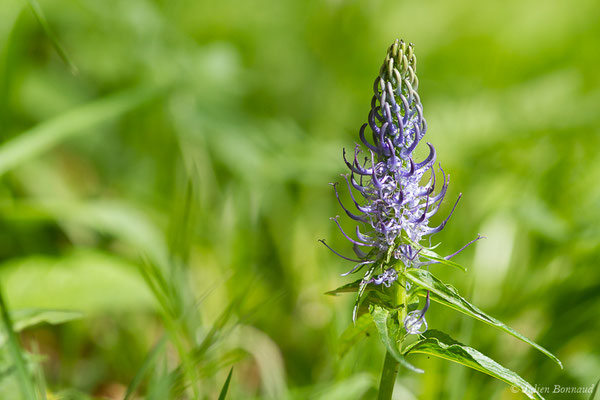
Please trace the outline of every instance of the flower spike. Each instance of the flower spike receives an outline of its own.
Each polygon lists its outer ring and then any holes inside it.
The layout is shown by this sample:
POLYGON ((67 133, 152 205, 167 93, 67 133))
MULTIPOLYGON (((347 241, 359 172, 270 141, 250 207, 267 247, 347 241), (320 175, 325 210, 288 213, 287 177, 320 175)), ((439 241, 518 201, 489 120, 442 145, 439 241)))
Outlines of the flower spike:
MULTIPOLYGON (((437 213, 447 192, 449 179, 440 165, 442 184, 436 193, 436 151, 432 143, 426 143, 429 153, 422 161, 415 161, 414 153, 427 131, 427 126, 418 92, 419 83, 416 73, 416 60, 413 45, 397 40, 389 48, 378 77, 373 81, 373 94, 367 119, 357 132, 361 145, 357 144, 352 158, 343 151, 343 159, 351 173, 343 175, 352 201, 359 212, 355 214, 342 204, 337 185, 333 184, 336 198, 345 213, 359 224, 356 228, 356 239, 349 236, 342 228, 337 218, 332 218, 342 233, 351 243, 358 260, 339 255, 358 264, 343 275, 359 271, 364 265, 371 264, 363 279, 364 285, 380 285, 391 287, 399 278, 400 269, 419 268, 432 262, 420 260, 426 252, 422 252, 421 241, 442 230, 455 210, 458 200, 447 217, 438 226, 431 226, 430 221, 437 213), (358 159, 362 150, 366 156, 363 163, 358 159), (425 182, 423 178, 427 173, 431 174, 425 182), (365 247, 371 248, 368 252, 361 250, 365 247)), ((421 333, 428 327, 423 315, 429 306, 429 295, 422 311, 407 314, 404 323, 407 333, 421 333)), ((445 258, 453 257, 473 242, 445 258)), ((408 281, 403 287, 408 290, 408 281)))

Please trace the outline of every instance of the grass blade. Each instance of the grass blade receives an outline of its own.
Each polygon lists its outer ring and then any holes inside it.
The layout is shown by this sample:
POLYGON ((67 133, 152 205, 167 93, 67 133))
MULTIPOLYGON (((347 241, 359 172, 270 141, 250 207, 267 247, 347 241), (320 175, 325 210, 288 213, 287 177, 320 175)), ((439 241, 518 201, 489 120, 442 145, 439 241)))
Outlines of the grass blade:
POLYGON ((232 376, 233 366, 230 370, 226 380, 219 395, 218 400, 225 400, 228 390, 230 382, 232 376))
POLYGON ((19 385, 24 399, 27 400, 36 400, 35 389, 27 368, 26 362, 24 357, 17 337, 14 331, 11 319, 3 298, 2 291, 0 287, 0 310, 1 316, 8 338, 8 350, 12 357, 15 365, 19 385))
POLYGON ((27 0, 35 16, 42 27, 45 33, 51 41, 58 54, 63 61, 67 64, 73 75, 75 75, 78 73, 78 69, 67 54, 59 40, 52 30, 47 20, 39 3, 35 0, 27 0))
POLYGON ((139 386, 141 384, 142 380, 149 370, 157 356, 163 349, 167 341, 167 337, 163 336, 147 356, 144 362, 138 371, 128 387, 125 395, 123 400, 128 400, 135 391, 139 386))
POLYGON ((105 120, 117 117, 133 109, 158 94, 159 90, 155 88, 142 87, 126 90, 86 104, 53 118, 43 122, 32 128, 23 132, 18 136, 0 146, 0 176, 19 164, 47 150, 68 137, 81 132, 105 120))

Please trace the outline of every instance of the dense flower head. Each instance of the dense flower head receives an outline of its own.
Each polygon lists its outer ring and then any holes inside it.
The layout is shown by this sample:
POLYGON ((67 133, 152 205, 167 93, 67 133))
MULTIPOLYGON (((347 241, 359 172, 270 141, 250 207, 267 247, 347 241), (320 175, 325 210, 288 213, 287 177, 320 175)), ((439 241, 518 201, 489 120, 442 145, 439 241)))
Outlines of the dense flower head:
MULTIPOLYGON (((447 191, 449 178, 439 166, 441 185, 436 177, 436 154, 434 146, 427 142, 428 154, 423 160, 417 160, 413 153, 426 134, 427 126, 418 92, 419 82, 416 73, 416 59, 413 46, 397 39, 389 48, 379 74, 374 83, 370 111, 365 124, 360 128, 359 135, 362 144, 357 144, 351 156, 343 150, 343 158, 349 170, 349 174, 343 176, 352 201, 356 210, 350 210, 341 201, 336 184, 332 184, 338 201, 348 216, 359 223, 356 227, 355 236, 347 234, 338 222, 338 217, 332 218, 344 235, 352 243, 357 259, 341 256, 358 264, 346 274, 357 271, 365 265, 378 263, 392 248, 392 256, 403 263, 408 268, 417 268, 434 262, 421 260, 417 246, 425 236, 434 234, 442 230, 456 207, 457 200, 449 215, 439 225, 431 226, 430 220, 438 211, 447 191)), ((387 265, 378 276, 368 279, 367 284, 391 286, 398 278, 397 270, 387 265)), ((409 322, 412 327, 406 331, 419 332, 422 326, 426 327, 423 316, 428 306, 428 302, 423 310, 411 314, 405 323, 409 322)))
POLYGON ((373 86, 373 95, 367 121, 359 130, 360 144, 356 145, 352 154, 343 151, 343 159, 350 172, 343 176, 353 207, 349 208, 342 202, 337 183, 332 184, 338 201, 347 215, 357 223, 356 230, 350 234, 343 229, 337 216, 332 219, 345 237, 351 242, 356 257, 347 257, 337 252, 322 240, 323 244, 339 256, 357 264, 346 275, 356 272, 367 266, 363 277, 326 293, 334 295, 344 292, 357 292, 353 313, 353 321, 363 329, 369 325, 376 328, 386 349, 386 353, 379 394, 379 398, 391 398, 393 385, 399 365, 417 372, 424 372, 413 366, 405 359, 406 355, 427 349, 427 354, 447 359, 450 346, 455 350, 451 361, 462 363, 516 385, 531 398, 542 398, 534 388, 513 372, 501 366, 477 351, 456 341, 443 332, 437 331, 425 333, 429 327, 425 317, 432 301, 447 306, 500 329, 535 347, 562 366, 559 360, 548 351, 482 311, 460 296, 457 290, 436 278, 428 269, 429 265, 438 263, 465 269, 449 260, 470 245, 483 237, 479 235, 456 252, 443 257, 432 251, 431 236, 443 229, 456 208, 460 194, 448 216, 439 223, 433 224, 431 220, 439 210, 448 190, 449 179, 440 166, 436 168, 436 149, 429 143, 420 145, 429 152, 423 157, 416 157, 415 152, 428 130, 418 92, 419 82, 416 73, 416 61, 413 45, 396 40, 388 50, 383 64, 373 86), (408 335, 419 335, 415 342, 403 346, 408 335), (426 297, 422 307, 420 297, 426 297), (428 238, 427 246, 421 243, 428 238))

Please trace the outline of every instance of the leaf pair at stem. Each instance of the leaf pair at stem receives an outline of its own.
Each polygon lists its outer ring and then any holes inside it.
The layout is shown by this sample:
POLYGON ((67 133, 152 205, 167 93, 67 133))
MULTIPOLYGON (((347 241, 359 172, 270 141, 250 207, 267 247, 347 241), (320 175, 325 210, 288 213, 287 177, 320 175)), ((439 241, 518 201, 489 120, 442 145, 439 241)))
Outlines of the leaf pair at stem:
MULTIPOLYGON (((362 279, 327 293, 334 295, 338 293, 359 291, 360 297, 357 304, 362 305, 361 310, 365 311, 359 317, 354 327, 366 332, 371 326, 375 326, 388 353, 402 366, 414 372, 422 373, 423 371, 413 366, 406 360, 405 356, 412 353, 416 354, 421 353, 455 362, 489 375, 510 384, 531 399, 544 399, 537 389, 514 372, 504 367, 478 351, 455 340, 445 333, 435 330, 428 330, 415 342, 402 349, 407 333, 402 323, 412 297, 425 295, 429 292, 431 300, 451 308, 499 329, 530 345, 546 355, 562 368, 562 364, 557 357, 541 346, 481 310, 467 301, 451 286, 445 284, 427 270, 410 268, 399 272, 400 276, 398 281, 411 284, 411 298, 404 297, 402 302, 397 301, 397 308, 385 303, 391 296, 382 287, 365 286, 362 279), (367 304, 369 312, 364 309, 367 304)), ((361 335, 344 333, 346 341, 342 341, 345 352, 351 346, 346 339, 357 340, 361 335)), ((395 289, 406 295, 405 288, 399 283, 395 289)))

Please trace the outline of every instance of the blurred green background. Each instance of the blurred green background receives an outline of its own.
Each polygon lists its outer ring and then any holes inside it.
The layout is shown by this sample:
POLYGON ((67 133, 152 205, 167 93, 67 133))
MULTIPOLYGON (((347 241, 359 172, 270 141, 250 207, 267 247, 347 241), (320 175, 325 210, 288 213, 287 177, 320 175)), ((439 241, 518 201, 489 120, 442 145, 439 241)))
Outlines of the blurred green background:
MULTIPOLYGON (((338 276, 350 266, 316 242, 321 237, 348 254, 349 247, 328 218, 341 213, 329 184, 343 174, 342 147, 352 148, 370 107, 372 85, 389 44, 398 36, 416 44, 420 93, 429 127, 427 135, 452 183, 440 220, 460 191, 465 195, 450 223, 436 238, 441 254, 449 254, 480 233, 488 237, 456 258, 470 270, 465 274, 439 266, 431 270, 489 312, 558 355, 565 370, 518 340, 436 304, 428 313, 429 326, 446 331, 517 372, 537 387, 571 386, 590 387, 600 378, 600 111, 600 7, 596 0, 510 0, 502 2, 452 1, 328 1, 44 0, 1 0, 0 15, 0 283, 23 353, 5 332, 0 338, 0 399, 21 399, 28 389, 49 399, 123 399, 129 387, 133 398, 217 398, 232 365, 229 399, 373 399, 383 358, 383 347, 373 334, 340 358, 338 338, 351 321, 353 295, 328 297, 323 293, 351 280, 338 276)), ((485 375, 439 360, 414 355, 410 361, 426 370, 424 376, 401 370, 395 392, 396 399, 518 399, 508 386, 485 375)), ((547 398, 582 399, 588 396, 550 393, 547 398)))

